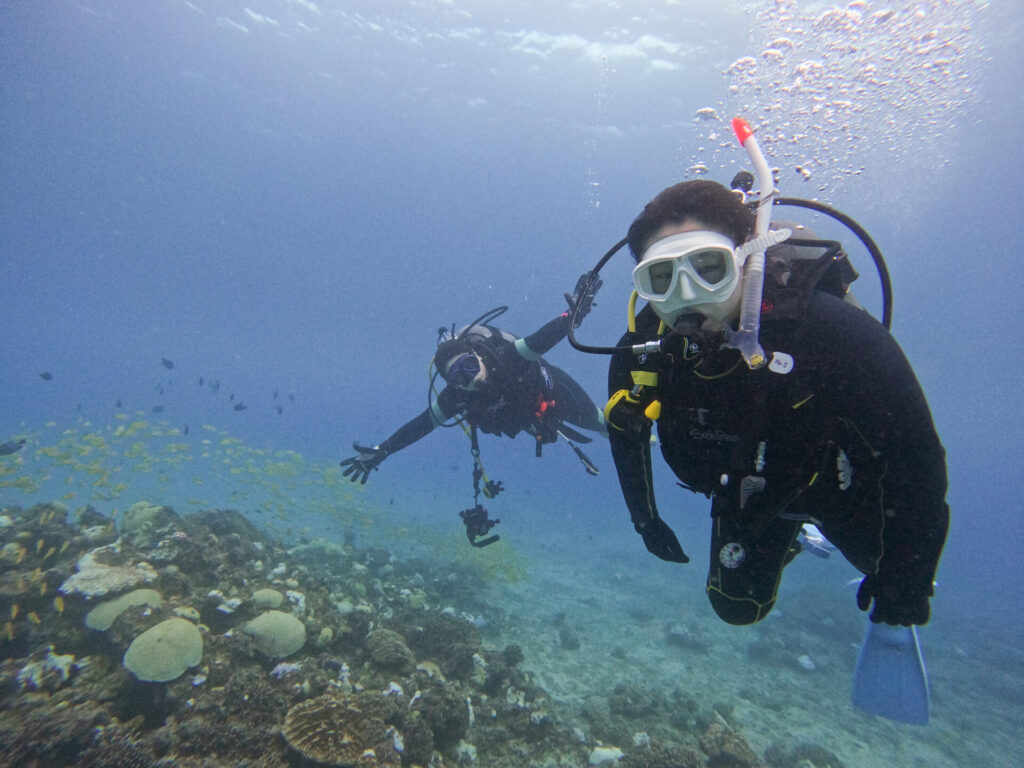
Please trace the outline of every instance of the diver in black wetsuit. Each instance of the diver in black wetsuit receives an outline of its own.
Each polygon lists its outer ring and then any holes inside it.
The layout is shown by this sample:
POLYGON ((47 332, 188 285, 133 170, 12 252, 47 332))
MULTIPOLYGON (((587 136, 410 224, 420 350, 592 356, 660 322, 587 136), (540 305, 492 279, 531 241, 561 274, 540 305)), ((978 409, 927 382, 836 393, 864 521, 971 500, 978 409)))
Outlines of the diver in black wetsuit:
POLYGON ((654 418, 663 456, 685 488, 711 497, 712 534, 707 593, 715 612, 730 624, 749 624, 763 619, 773 607, 783 568, 800 549, 796 538, 805 522, 811 522, 865 575, 856 599, 862 611, 874 604, 870 620, 896 625, 926 624, 935 573, 948 528, 945 457, 923 393, 904 354, 883 325, 853 303, 814 287, 832 257, 781 267, 768 258, 761 309, 760 341, 768 363, 751 370, 737 349, 723 346, 728 328, 739 316, 745 244, 754 229, 754 215, 734 192, 714 182, 699 179, 669 187, 652 200, 630 227, 628 243, 638 265, 633 274, 638 294, 649 301, 619 346, 661 339, 662 354, 639 356, 620 350, 611 360, 606 414, 613 457, 633 524, 650 552, 667 562, 689 562, 676 536, 659 515, 653 493, 650 436, 654 418))
MULTIPOLYGON (((341 462, 344 476, 364 484, 370 474, 385 458, 417 441, 451 418, 461 419, 472 428, 475 450, 475 431, 514 437, 522 431, 532 435, 536 443, 536 454, 541 456, 541 445, 556 441, 560 435, 570 442, 588 442, 592 439, 566 425, 604 434, 603 414, 578 383, 562 370, 547 362, 541 357, 566 336, 569 329, 569 312, 564 312, 527 337, 520 338, 484 323, 471 325, 439 344, 434 359, 436 370, 447 384, 429 407, 377 446, 369 447, 353 444, 359 454, 341 462)), ((580 278, 573 296, 565 294, 577 324, 589 312, 602 281, 588 281, 587 273, 580 278)), ((593 475, 597 472, 577 448, 577 453, 593 475)))

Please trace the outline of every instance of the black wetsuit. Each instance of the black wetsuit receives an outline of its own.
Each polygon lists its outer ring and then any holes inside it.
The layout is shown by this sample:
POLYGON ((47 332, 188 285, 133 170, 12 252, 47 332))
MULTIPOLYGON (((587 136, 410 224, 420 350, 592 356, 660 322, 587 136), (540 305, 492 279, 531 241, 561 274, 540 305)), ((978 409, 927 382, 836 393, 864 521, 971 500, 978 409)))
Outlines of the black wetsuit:
MULTIPOLYGON (((514 437, 521 432, 528 432, 544 444, 557 440, 557 430, 566 422, 586 430, 603 431, 601 412, 578 383, 562 370, 545 361, 540 357, 566 336, 568 331, 568 317, 562 314, 523 340, 491 326, 475 326, 465 337, 481 357, 487 369, 487 380, 480 390, 471 391, 451 386, 444 387, 433 405, 400 428, 378 447, 391 454, 426 436, 436 425, 456 416, 462 416, 467 423, 486 433, 514 437)), ((588 440, 573 431, 573 436, 588 440)))
MULTIPOLYGON (((743 625, 761 620, 772 608, 783 566, 792 558, 802 523, 810 520, 863 573, 876 575, 880 586, 898 595, 929 595, 948 526, 945 455, 933 425, 926 399, 904 354, 885 328, 865 311, 820 290, 794 292, 767 279, 759 340, 772 364, 751 371, 736 350, 720 348, 722 337, 702 338, 699 330, 687 338, 698 346, 679 347, 675 355, 649 356, 646 368, 658 374, 658 384, 647 396, 663 403, 657 429, 664 459, 687 488, 712 497, 711 561, 706 590, 716 612, 727 622, 743 625)), ((623 493, 634 523, 644 523, 657 515, 651 481, 650 428, 631 435, 609 427, 609 437, 623 493)), ((631 388, 638 361, 630 352, 614 356, 609 371, 609 392, 631 388)), ((649 306, 637 318, 637 336, 627 342, 657 338, 658 320, 649 306)))

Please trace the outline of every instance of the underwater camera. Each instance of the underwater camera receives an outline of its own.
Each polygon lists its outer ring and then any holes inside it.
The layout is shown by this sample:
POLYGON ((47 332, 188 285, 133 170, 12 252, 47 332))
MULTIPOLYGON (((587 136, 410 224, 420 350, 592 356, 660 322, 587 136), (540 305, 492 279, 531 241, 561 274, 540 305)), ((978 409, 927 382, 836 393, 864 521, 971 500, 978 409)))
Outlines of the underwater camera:
POLYGON ((484 547, 499 540, 500 536, 495 534, 487 538, 479 538, 486 536, 494 526, 500 523, 500 519, 489 519, 487 510, 478 503, 475 507, 461 511, 459 514, 465 524, 467 537, 473 547, 484 547))

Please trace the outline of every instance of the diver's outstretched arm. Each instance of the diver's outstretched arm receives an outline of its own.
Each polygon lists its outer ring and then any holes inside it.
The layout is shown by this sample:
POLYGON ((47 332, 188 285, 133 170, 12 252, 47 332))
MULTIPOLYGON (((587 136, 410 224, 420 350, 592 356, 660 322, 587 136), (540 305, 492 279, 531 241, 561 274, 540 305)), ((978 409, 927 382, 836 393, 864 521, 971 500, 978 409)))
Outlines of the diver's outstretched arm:
POLYGON ((431 409, 426 409, 419 415, 405 424, 379 445, 368 447, 353 442, 353 447, 358 453, 354 456, 340 462, 340 466, 344 467, 342 474, 353 482, 365 484, 369 476, 370 471, 378 469, 380 464, 390 455, 412 444, 431 432, 437 422, 431 409))
POLYGON ((572 295, 564 294, 570 309, 552 320, 531 335, 516 341, 516 349, 522 357, 532 361, 541 357, 568 335, 571 311, 578 306, 575 317, 577 327, 590 311, 597 292, 603 283, 599 278, 588 285, 590 273, 588 272, 580 276, 572 295))

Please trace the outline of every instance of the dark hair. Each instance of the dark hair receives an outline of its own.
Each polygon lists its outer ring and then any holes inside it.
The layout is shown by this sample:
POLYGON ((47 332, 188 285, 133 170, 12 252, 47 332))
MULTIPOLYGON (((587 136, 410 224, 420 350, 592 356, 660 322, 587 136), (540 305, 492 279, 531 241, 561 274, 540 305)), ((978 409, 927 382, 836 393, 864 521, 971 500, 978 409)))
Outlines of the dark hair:
POLYGON ((652 237, 666 224, 680 224, 688 218, 693 217, 730 238, 737 245, 743 243, 754 228, 755 214, 743 204, 738 195, 719 183, 708 180, 692 180, 679 183, 662 191, 646 205, 642 213, 632 222, 628 234, 629 247, 637 263, 649 245, 652 237))
POLYGON ((437 347, 434 359, 437 370, 443 374, 447 365, 453 360, 461 354, 474 351, 472 347, 467 340, 457 338, 444 341, 437 347))

